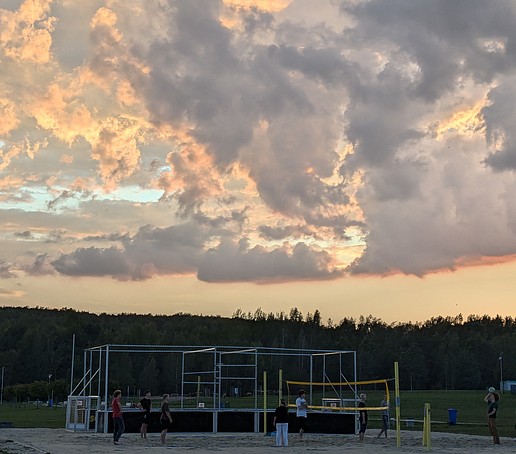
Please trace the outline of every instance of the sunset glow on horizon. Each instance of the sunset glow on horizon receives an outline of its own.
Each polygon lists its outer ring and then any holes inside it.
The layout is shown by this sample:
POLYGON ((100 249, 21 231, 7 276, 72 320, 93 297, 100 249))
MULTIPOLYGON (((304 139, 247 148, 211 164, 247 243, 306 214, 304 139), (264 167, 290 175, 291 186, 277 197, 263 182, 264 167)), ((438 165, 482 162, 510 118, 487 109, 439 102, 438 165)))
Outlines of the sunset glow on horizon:
POLYGON ((173 314, 178 312, 230 316, 238 309, 278 313, 297 306, 304 314, 317 310, 332 320, 371 314, 386 321, 423 321, 437 315, 515 315, 513 299, 516 267, 516 149, 514 145, 516 66, 511 44, 515 39, 516 4, 506 0, 490 5, 488 16, 482 3, 353 1, 349 0, 193 0, 189 2, 149 0, 91 0, 81 3, 64 0, 5 0, 0 10, 0 306, 65 307, 96 312, 173 314))

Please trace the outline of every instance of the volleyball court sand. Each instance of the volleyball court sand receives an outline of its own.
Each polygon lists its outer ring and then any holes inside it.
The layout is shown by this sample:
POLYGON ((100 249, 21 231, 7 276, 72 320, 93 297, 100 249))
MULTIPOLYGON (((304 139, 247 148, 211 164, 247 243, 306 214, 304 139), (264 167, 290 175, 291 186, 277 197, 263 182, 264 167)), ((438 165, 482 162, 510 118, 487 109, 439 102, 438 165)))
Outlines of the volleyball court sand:
MULTIPOLYGON (((427 448, 422 446, 422 432, 402 432, 402 446, 397 449, 395 435, 392 431, 389 438, 376 438, 377 431, 370 430, 363 443, 358 442, 357 436, 348 435, 306 434, 301 442, 295 434, 289 434, 290 447, 284 448, 274 448, 274 437, 257 434, 240 434, 230 433, 208 434, 172 433, 167 436, 167 444, 163 447, 159 441, 159 434, 149 434, 148 440, 142 440, 138 434, 123 434, 121 444, 117 446, 113 444, 112 435, 66 431, 65 429, 0 429, 0 454, 37 453, 68 454, 91 453, 95 454, 108 453, 139 453, 143 451, 160 452, 210 453, 219 452, 227 453, 258 454, 278 453, 282 451, 294 453, 322 453, 333 454, 345 452, 350 454, 361 453, 417 453, 430 452, 427 448)), ((455 434, 431 433, 432 448, 431 452, 465 454, 485 452, 516 453, 516 438, 502 437, 502 444, 497 446, 493 445, 490 437, 455 434)))

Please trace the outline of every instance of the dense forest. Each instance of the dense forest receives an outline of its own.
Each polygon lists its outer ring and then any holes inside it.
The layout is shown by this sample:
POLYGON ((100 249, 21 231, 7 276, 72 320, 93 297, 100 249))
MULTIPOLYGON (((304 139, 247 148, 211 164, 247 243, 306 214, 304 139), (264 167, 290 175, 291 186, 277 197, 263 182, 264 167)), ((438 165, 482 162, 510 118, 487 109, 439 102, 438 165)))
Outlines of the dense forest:
MULTIPOLYGON (((56 398, 63 399, 67 395, 71 372, 72 339, 75 334, 76 366, 80 371, 84 348, 106 344, 187 345, 210 345, 353 350, 357 352, 358 380, 393 377, 393 361, 398 361, 400 368, 400 386, 404 389, 479 389, 498 384, 500 379, 500 354, 504 358, 516 358, 516 320, 511 317, 468 316, 466 320, 460 315, 453 317, 437 317, 421 323, 399 323, 387 324, 375 317, 345 318, 337 323, 330 320, 323 322, 319 311, 304 315, 295 307, 288 313, 265 313, 259 308, 253 313, 235 312, 231 318, 178 314, 170 316, 125 314, 117 315, 84 313, 69 309, 60 310, 2 307, 0 311, 0 367, 4 372, 4 399, 45 399, 51 389, 56 398)), ((162 378, 171 375, 166 369, 167 365, 158 357, 148 357, 143 361, 127 356, 118 360, 123 362, 123 383, 116 384, 139 389, 149 387, 159 390, 162 378)), ((503 377, 516 380, 516 362, 503 361, 503 377)))

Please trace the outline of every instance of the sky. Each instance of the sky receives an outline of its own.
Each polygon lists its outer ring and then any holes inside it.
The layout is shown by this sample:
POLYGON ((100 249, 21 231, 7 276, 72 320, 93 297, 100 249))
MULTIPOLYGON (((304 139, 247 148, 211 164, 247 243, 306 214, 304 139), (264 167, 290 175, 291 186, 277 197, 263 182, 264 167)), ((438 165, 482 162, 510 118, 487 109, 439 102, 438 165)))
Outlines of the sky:
POLYGON ((516 257, 516 2, 509 0, 267 0, 1 0, 0 15, 0 306, 67 308, 98 313, 193 314, 231 316, 236 310, 281 313, 296 307, 304 314, 320 310, 323 321, 371 315, 390 323, 424 321, 436 316, 474 315, 515 316, 516 257))

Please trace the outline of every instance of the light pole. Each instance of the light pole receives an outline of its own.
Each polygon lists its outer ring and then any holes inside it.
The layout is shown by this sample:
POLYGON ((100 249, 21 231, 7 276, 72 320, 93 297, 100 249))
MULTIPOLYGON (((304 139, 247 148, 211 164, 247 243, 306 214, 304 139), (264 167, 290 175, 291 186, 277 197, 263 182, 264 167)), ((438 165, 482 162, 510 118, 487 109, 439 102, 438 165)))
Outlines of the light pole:
POLYGON ((500 390, 502 394, 504 390, 503 381, 503 352, 501 352, 498 359, 499 359, 500 371, 500 390))
POLYGON ((2 366, 1 380, 0 397, 0 405, 4 404, 3 403, 3 398, 4 380, 4 372, 5 366, 2 366))
MULTIPOLYGON (((52 377, 52 374, 49 373, 48 376, 48 406, 52 408, 53 404, 52 400, 50 396, 50 381, 52 377)), ((53 390, 52 392, 52 398, 53 396, 53 390)))

